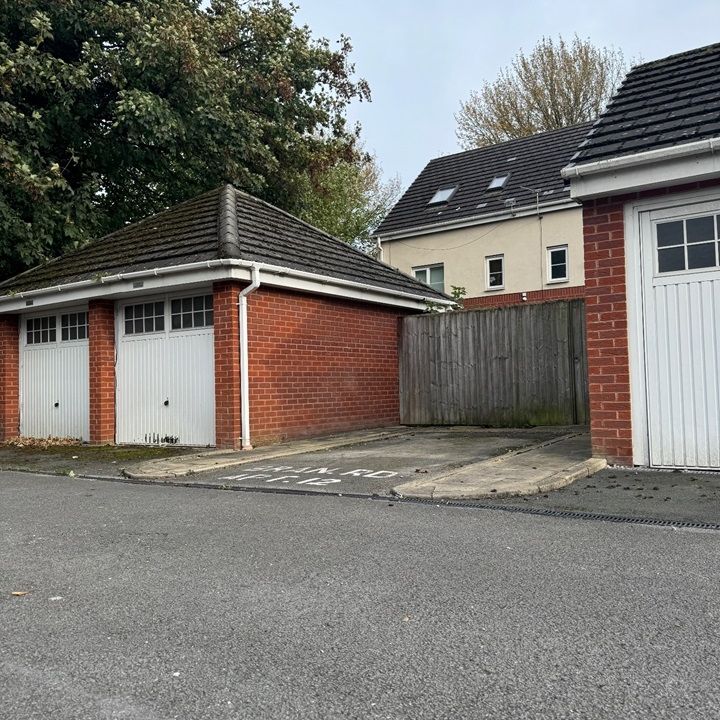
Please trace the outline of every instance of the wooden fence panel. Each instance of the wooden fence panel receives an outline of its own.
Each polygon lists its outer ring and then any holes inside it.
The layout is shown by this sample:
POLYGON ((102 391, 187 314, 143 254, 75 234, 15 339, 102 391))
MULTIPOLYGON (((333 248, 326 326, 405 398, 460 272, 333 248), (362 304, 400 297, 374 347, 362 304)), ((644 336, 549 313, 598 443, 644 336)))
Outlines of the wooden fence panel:
POLYGON ((407 317, 403 321, 401 337, 400 368, 401 421, 405 424, 516 426, 555 424, 586 424, 589 415, 584 305, 582 299, 512 307, 407 317))

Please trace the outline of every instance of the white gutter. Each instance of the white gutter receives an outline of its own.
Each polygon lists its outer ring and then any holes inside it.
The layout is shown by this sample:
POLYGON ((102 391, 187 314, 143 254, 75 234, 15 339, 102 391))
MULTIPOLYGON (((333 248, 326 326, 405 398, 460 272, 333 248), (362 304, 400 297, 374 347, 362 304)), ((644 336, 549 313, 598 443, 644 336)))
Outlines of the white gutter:
MULTIPOLYGON (((537 215, 537 206, 534 202, 533 205, 515 209, 514 212, 506 211, 499 211, 427 224, 386 233, 374 233, 373 237, 380 243, 426 234, 430 234, 448 230, 493 223, 537 215)), ((551 212, 580 207, 580 203, 570 198, 566 198, 553 202, 540 203, 540 209, 546 212, 551 212)))
POLYGON ((568 179, 609 172, 616 170, 670 160, 679 159, 707 153, 715 153, 720 146, 720 138, 715 137, 699 141, 622 156, 573 166, 567 166, 561 170, 562 177, 568 179))
MULTIPOLYGON (((20 299, 31 298, 52 294, 97 287, 101 285, 110 285, 115 283, 176 274, 202 269, 222 268, 242 268, 250 270, 254 267, 266 274, 280 278, 289 277, 316 283, 320 285, 351 289, 374 294, 381 297, 396 298, 410 302, 432 302, 445 305, 453 305, 454 301, 396 290, 359 282, 269 264, 237 259, 221 259, 189 263, 175 266, 130 272, 111 275, 33 290, 0 296, 0 304, 20 299)), ((264 284, 272 284, 267 277, 264 284)))
POLYGON ((250 409, 249 376, 248 329, 247 297, 259 287, 261 283, 259 270, 257 265, 251 265, 251 283, 242 290, 239 295, 240 350, 241 398, 241 450, 252 450, 250 435, 250 409))

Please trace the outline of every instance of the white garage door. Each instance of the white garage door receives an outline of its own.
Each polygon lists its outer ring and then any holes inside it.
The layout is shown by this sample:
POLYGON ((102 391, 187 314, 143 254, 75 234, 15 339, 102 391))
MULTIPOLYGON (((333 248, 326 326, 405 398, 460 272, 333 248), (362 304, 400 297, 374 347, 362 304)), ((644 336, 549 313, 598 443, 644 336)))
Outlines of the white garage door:
POLYGON ((661 467, 696 468, 720 468, 720 242, 720 201, 646 212, 641 216, 645 360, 649 455, 651 465, 661 467))
POLYGON ((172 444, 206 446, 215 444, 214 345, 212 295, 196 295, 188 297, 162 297, 120 305, 118 321, 117 394, 117 443, 172 444))
POLYGON ((87 311, 74 311, 22 317, 20 338, 20 431, 22 436, 39 438, 56 437, 89 440, 89 399, 88 382, 89 372, 87 311))

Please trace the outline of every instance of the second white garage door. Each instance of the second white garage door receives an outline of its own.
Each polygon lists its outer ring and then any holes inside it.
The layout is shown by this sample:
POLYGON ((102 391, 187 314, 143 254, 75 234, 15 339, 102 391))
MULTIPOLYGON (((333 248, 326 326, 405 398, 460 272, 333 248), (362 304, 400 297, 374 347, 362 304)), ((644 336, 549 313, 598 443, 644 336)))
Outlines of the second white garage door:
POLYGON ((208 446, 215 444, 214 344, 212 294, 180 297, 163 297, 123 304, 119 307, 117 334, 117 442, 139 444, 170 444, 208 446))
POLYGON ((720 469, 720 201, 655 210, 642 214, 643 262, 642 273, 649 464, 657 467, 711 469, 720 469))

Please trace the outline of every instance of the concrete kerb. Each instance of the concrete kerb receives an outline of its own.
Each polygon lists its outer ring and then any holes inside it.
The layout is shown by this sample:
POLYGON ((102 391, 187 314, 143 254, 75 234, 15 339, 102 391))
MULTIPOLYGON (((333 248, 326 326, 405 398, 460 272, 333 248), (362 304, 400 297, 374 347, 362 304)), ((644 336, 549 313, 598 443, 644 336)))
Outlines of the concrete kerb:
POLYGON ((573 454, 578 454, 578 441, 588 433, 570 433, 563 436, 510 452, 500 456, 466 466, 445 475, 427 480, 416 480, 396 486, 391 492, 398 497, 417 498, 435 500, 472 500, 538 494, 561 488, 583 477, 588 477, 607 466, 606 460, 598 458, 589 458, 581 461, 573 460, 573 454), (542 457, 551 446, 561 446, 570 445, 567 457, 561 452, 554 458, 542 457))

